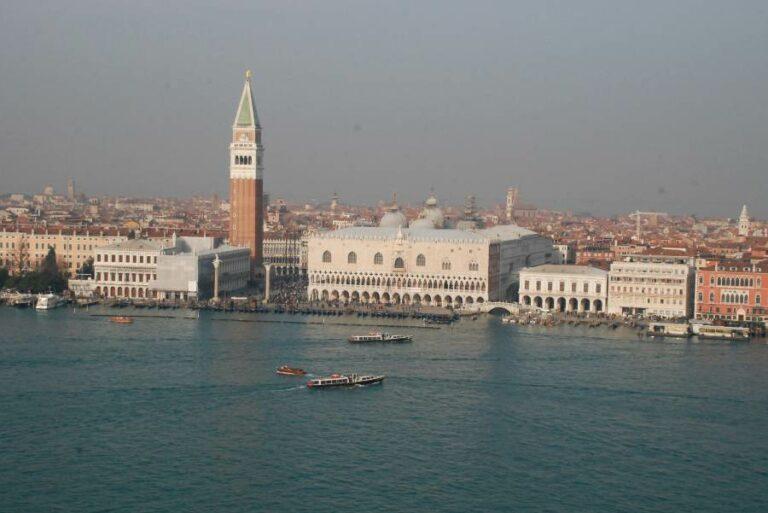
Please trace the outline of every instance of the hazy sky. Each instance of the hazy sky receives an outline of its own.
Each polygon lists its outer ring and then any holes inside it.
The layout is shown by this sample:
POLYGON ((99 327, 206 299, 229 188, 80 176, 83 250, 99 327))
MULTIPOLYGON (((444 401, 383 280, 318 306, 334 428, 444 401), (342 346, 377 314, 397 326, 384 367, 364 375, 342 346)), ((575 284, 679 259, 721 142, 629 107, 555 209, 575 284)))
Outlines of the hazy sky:
POLYGON ((0 192, 37 192, 48 182, 61 191, 70 175, 86 193, 136 195, 227 194, 228 144, 244 70, 250 68, 265 140, 265 188, 274 198, 326 200, 335 189, 348 202, 373 202, 397 192, 406 201, 421 200, 432 186, 443 201, 456 202, 473 192, 482 205, 502 201, 507 185, 520 186, 522 199, 543 207, 613 213, 634 209, 736 216, 745 201, 755 216, 768 216, 768 1, 737 1, 587 1, 332 1, 63 1, 5 0, 0 3, 0 192))

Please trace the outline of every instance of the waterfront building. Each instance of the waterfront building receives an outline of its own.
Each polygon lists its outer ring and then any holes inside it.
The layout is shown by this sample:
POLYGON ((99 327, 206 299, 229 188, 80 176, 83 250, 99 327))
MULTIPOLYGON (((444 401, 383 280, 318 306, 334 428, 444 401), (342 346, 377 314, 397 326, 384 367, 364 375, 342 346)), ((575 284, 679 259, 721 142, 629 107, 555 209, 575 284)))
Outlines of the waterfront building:
POLYGON ((70 276, 74 276, 77 272, 93 255, 95 249, 128 239, 125 234, 121 234, 116 230, 85 230, 72 228, 50 229, 29 229, 0 230, 0 267, 5 267, 13 274, 37 268, 44 260, 50 247, 54 249, 60 268, 70 276))
POLYGON ((652 316, 667 318, 690 318, 693 310, 694 268, 694 255, 684 251, 668 251, 658 250, 636 255, 632 255, 611 263, 609 275, 608 305, 608 313, 629 315, 652 316))
POLYGON ((768 310, 765 305, 768 298, 768 260, 754 263, 748 260, 721 260, 697 269, 695 309, 695 318, 705 320, 723 320, 742 324, 759 323, 765 324, 768 319, 768 310))
POLYGON ((213 296, 214 284, 214 260, 220 260, 218 291, 224 294, 246 287, 250 271, 250 249, 219 245, 219 239, 208 237, 175 237, 168 240, 130 239, 94 250, 94 291, 97 296, 106 297, 129 298, 205 299, 213 296))
POLYGON ((306 247, 306 239, 294 234, 278 233, 272 233, 268 232, 265 236, 263 243, 263 263, 266 267, 268 264, 276 275, 288 275, 301 274, 307 268, 302 266, 302 254, 306 247))
POLYGON ((608 301, 608 272, 597 268, 577 265, 549 264, 535 267, 525 268, 520 271, 520 303, 526 305, 553 311, 564 312, 604 312, 608 301))
POLYGON ((517 300, 519 272, 523 267, 551 262, 555 258, 551 240, 521 227, 509 225, 480 230, 437 229, 432 227, 406 227, 406 218, 394 204, 382 218, 379 227, 354 227, 311 235, 308 240, 307 272, 309 277, 308 295, 311 300, 338 300, 342 302, 417 304, 458 307, 495 300, 517 300))
POLYGON ((234 246, 248 247, 251 253, 252 271, 255 275, 262 262, 264 205, 263 198, 263 158, 264 148, 261 141, 261 128, 252 94, 249 70, 246 77, 234 122, 232 140, 230 148, 230 224, 229 243, 234 246))
POLYGON ((105 246, 94 250, 95 295, 104 297, 135 298, 155 297, 155 293, 149 289, 150 282, 157 280, 157 260, 163 247, 161 243, 144 239, 130 239, 105 246))
POLYGON ((148 284, 153 297, 164 299, 189 300, 227 296, 246 287, 250 276, 250 249, 243 247, 235 247, 217 244, 218 240, 208 237, 181 237, 174 239, 172 246, 163 248, 157 257, 156 279, 148 284))

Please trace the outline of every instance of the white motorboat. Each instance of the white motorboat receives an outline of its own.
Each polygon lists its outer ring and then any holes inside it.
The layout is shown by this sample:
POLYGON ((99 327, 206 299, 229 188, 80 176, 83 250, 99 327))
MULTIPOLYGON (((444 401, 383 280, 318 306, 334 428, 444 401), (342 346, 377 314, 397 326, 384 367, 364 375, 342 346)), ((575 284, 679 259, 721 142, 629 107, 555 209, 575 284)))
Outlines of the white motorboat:
POLYGON ((50 292, 49 294, 46 294, 38 296, 37 301, 35 307, 38 310, 48 310, 56 308, 64 305, 63 299, 59 296, 50 292))

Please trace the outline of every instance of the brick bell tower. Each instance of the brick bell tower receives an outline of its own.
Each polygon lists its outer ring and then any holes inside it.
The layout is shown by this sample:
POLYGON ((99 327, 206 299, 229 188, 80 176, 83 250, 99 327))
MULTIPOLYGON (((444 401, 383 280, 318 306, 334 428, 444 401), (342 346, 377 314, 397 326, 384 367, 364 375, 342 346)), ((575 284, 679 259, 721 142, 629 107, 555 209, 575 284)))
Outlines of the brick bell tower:
POLYGON ((247 71, 241 96, 233 126, 233 134, 230 149, 230 220, 229 243, 234 246, 249 247, 251 254, 251 274, 252 278, 261 274, 263 232, 263 155, 264 149, 261 142, 261 128, 254 103, 250 84, 251 72, 247 71))

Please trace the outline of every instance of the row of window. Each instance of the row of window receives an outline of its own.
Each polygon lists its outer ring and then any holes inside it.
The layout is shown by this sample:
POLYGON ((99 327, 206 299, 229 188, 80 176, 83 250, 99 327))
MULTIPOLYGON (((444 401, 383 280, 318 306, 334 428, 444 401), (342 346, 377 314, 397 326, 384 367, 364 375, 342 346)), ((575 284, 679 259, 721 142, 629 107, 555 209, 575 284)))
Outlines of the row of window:
POLYGON ((96 281, 139 282, 137 283, 149 282, 151 279, 156 281, 156 274, 142 273, 134 273, 96 272, 96 281))
POLYGON ((689 272, 685 269, 664 269, 641 267, 625 267, 617 265, 611 266, 611 273, 641 273, 646 274, 650 273, 655 274, 675 274, 684 275, 689 272))
MULTIPOLYGON (((348 253, 347 258, 347 264, 357 264, 358 259, 356 253, 353 251, 348 253)), ((374 265, 384 265, 384 258, 382 253, 378 252, 374 256, 373 261, 374 265)), ((423 254, 419 254, 416 259, 416 266, 421 267, 426 266, 426 258, 423 254)), ((332 256, 331 252, 326 250, 322 256, 323 263, 332 263, 332 256)), ((394 268, 398 269, 402 269, 405 267, 403 258, 397 257, 394 262, 394 268)), ((442 270, 451 270, 451 262, 445 258, 441 264, 442 270)), ((479 264, 473 261, 469 263, 468 267, 470 271, 479 271, 479 264)))
POLYGON ((626 277, 622 277, 610 275, 610 281, 615 282, 650 283, 680 284, 685 283, 685 280, 681 279, 659 278, 648 278, 626 277))
POLYGON ((611 286, 611 292, 638 293, 645 294, 646 292, 649 294, 656 294, 677 295, 684 295, 684 289, 666 289, 652 288, 625 286, 622 287, 618 286, 611 286))
MULTIPOLYGON (((757 287, 762 287, 762 280, 758 277, 757 279, 742 277, 718 277, 710 276, 710 285, 738 287, 754 287, 756 282, 757 287)), ((704 276, 699 276, 699 284, 704 284, 704 276)))
MULTIPOLYGON (((720 299, 719 303, 744 304, 749 304, 749 294, 729 293, 722 293, 720 299)), ((761 305, 761 294, 756 294, 754 305, 761 305)), ((709 303, 715 303, 715 293, 710 291, 709 298, 709 303)), ((698 292, 698 301, 702 302, 704 297, 702 292, 698 292)))
POLYGON ((251 165, 252 163, 252 156, 235 156, 235 164, 238 165, 251 165))
MULTIPOLYGON (((35 243, 35 250, 41 250, 46 249, 56 246, 52 244, 39 243, 35 243)), ((0 242, 0 249, 6 248, 7 249, 15 249, 15 242, 0 242)), ((77 250, 93 250, 93 244, 88 245, 84 244, 76 244, 77 250)), ((69 243, 64 243, 60 246, 62 250, 72 250, 76 245, 69 243)), ((20 245, 20 249, 31 249, 31 244, 27 242, 21 242, 20 245)))
POLYGON ((131 263, 157 263, 157 256, 147 256, 145 261, 145 257, 142 255, 125 255, 125 260, 122 254, 117 255, 113 254, 104 254, 102 259, 102 254, 96 254, 96 262, 115 262, 124 263, 122 262, 131 263))

